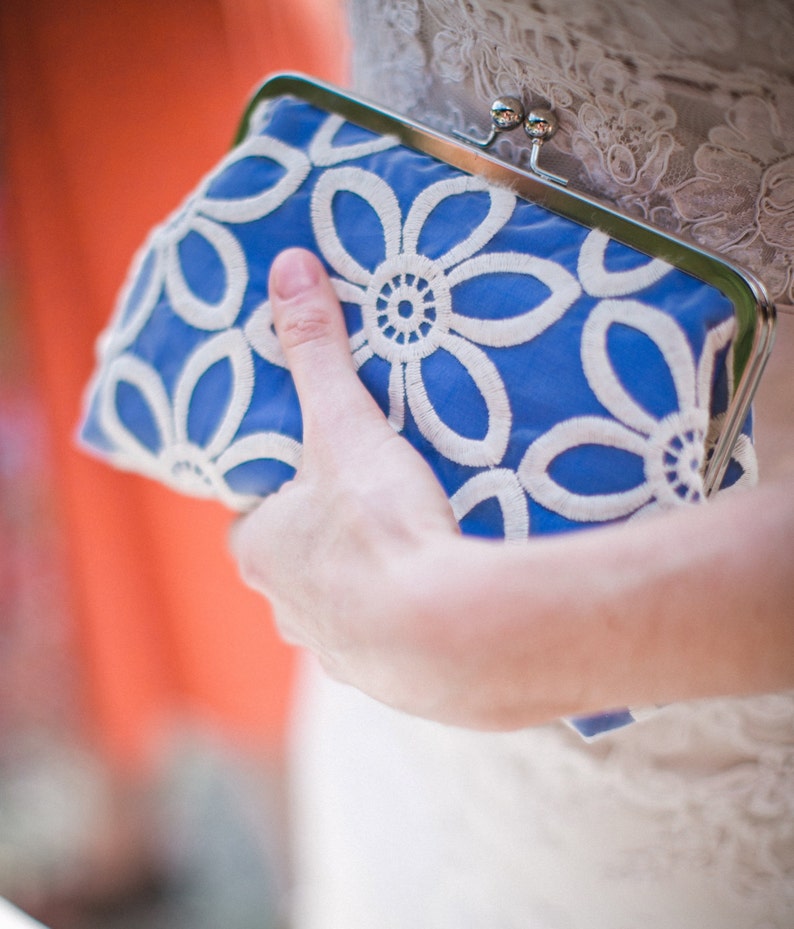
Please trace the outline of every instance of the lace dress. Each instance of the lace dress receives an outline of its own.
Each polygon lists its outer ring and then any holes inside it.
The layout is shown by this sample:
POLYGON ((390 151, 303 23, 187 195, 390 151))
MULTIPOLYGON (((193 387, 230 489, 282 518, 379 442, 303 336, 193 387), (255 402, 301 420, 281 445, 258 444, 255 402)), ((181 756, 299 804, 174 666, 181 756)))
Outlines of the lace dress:
MULTIPOLYGON (((562 722, 514 733, 476 733, 403 716, 327 679, 308 664, 294 731, 297 889, 295 899, 295 929, 783 929, 794 927, 794 695, 700 701, 663 708, 650 718, 587 743, 562 722)), ((441 128, 484 133, 491 99, 505 93, 553 105, 562 128, 543 153, 543 166, 626 211, 710 247, 758 273, 780 305, 794 304, 794 90, 790 50, 794 45, 794 13, 789 0, 700 0, 590 0, 351 0, 355 82, 362 93, 441 128)), ((499 141, 498 153, 520 163, 529 153, 517 133, 499 141)))

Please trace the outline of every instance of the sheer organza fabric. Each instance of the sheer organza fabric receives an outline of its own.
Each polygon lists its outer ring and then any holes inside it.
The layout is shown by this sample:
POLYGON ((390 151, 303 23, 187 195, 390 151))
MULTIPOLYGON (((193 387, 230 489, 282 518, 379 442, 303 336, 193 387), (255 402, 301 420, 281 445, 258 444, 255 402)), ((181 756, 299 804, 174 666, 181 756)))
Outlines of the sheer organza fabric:
MULTIPOLYGON (((685 0, 543 0, 531 4, 516 0, 351 0, 355 85, 383 103, 444 128, 483 133, 488 126, 488 106, 498 94, 513 93, 528 102, 551 104, 561 128, 543 156, 550 169, 569 177, 573 186, 614 202, 626 212, 720 252, 758 274, 778 303, 794 305, 794 91, 790 53, 794 39, 794 11, 789 0, 707 0, 693 5, 685 0)), ((497 151, 518 163, 528 158, 527 141, 519 132, 503 136, 497 151)))

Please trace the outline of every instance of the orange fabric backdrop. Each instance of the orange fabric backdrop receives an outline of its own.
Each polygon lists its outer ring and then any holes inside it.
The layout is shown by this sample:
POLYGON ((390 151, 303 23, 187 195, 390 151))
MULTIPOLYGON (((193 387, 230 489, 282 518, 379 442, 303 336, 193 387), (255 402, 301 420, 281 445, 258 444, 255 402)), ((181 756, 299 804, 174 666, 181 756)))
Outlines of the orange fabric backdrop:
POLYGON ((117 473, 77 451, 72 443, 82 392, 93 365, 93 340, 106 321, 132 255, 151 225, 164 217, 226 150, 249 90, 265 73, 286 68, 303 70, 331 80, 344 80, 345 42, 339 10, 324 0, 71 0, 5 0, 0 6, 4 104, 3 145, 14 253, 23 284, 23 304, 51 425, 80 661, 89 723, 107 757, 119 765, 135 765, 145 759, 151 740, 174 714, 196 714, 259 746, 276 746, 282 734, 292 657, 272 631, 267 604, 240 584, 224 544, 231 517, 214 504, 186 499, 143 479, 117 473))

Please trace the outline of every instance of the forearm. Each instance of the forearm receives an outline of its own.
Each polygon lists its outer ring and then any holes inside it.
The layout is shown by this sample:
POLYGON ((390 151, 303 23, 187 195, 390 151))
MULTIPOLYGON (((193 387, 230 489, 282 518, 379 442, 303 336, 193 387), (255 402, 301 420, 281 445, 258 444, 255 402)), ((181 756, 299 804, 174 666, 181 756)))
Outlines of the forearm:
POLYGON ((435 655, 441 666, 436 672, 456 684, 428 713, 451 722, 483 728, 511 728, 627 704, 653 704, 714 695, 765 692, 794 687, 794 571, 781 552, 794 552, 794 489, 791 482, 713 501, 705 508, 686 508, 648 520, 514 545, 451 538, 439 543, 435 555, 425 556, 424 578, 416 583, 426 592, 427 655, 435 655))

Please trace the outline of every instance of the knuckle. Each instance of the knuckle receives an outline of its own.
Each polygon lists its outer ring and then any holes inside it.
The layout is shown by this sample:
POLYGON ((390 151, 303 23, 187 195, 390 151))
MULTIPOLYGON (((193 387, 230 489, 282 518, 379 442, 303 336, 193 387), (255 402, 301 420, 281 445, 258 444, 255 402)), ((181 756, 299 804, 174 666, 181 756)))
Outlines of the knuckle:
POLYGON ((268 567, 261 553, 250 545, 237 550, 236 555, 240 577, 247 586, 264 594, 269 591, 269 576, 268 567))
POLYGON ((291 612, 281 605, 276 602, 272 603, 273 617, 279 635, 284 642, 290 645, 301 647, 305 646, 305 637, 302 633, 301 627, 291 612))
POLYGON ((266 596, 270 595, 275 564, 274 552, 271 541, 280 524, 280 515, 278 509, 278 492, 261 502, 256 510, 243 517, 234 525, 230 538, 231 550, 237 565, 239 575, 246 585, 266 596))
POLYGON ((293 307, 285 307, 278 316, 276 323, 278 335, 283 347, 288 350, 302 345, 323 343, 331 340, 334 330, 334 319, 328 308, 320 300, 312 300, 293 307))

